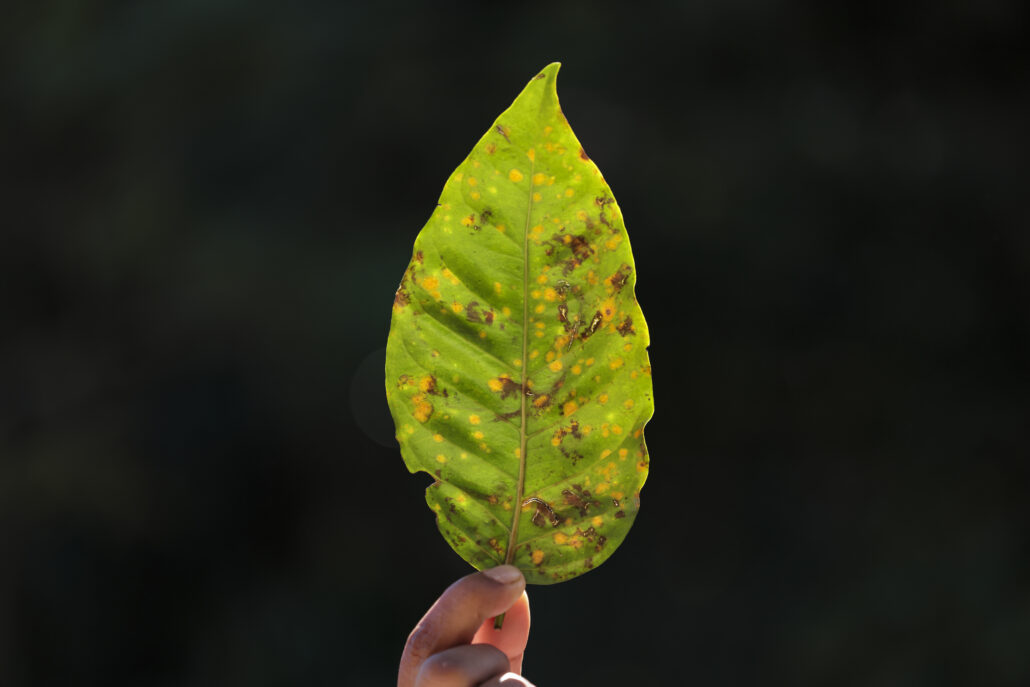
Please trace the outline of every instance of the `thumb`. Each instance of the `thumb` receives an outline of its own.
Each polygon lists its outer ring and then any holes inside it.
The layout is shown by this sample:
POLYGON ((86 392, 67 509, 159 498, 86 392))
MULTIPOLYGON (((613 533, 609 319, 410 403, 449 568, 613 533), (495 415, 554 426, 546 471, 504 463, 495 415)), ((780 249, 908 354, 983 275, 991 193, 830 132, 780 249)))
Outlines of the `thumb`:
POLYGON ((483 622, 472 639, 472 644, 490 644, 504 652, 509 658, 512 672, 521 674, 523 658, 528 638, 530 626, 530 613, 528 596, 524 591, 520 598, 505 613, 502 629, 498 630, 494 628, 494 619, 490 618, 483 622))

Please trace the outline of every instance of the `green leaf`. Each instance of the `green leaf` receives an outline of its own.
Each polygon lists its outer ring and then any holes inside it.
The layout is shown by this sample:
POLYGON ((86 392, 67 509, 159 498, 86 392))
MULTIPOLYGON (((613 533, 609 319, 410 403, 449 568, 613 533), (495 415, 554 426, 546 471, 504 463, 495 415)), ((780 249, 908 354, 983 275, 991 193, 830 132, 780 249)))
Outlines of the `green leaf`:
POLYGON ((553 63, 532 79, 508 110, 504 111, 447 181, 435 211, 415 241, 413 256, 396 293, 387 350, 386 389, 403 458, 410 472, 425 471, 437 479, 425 492, 443 536, 464 559, 480 570, 507 562, 520 567, 529 582, 547 584, 574 577, 606 560, 625 537, 635 517, 649 462, 642 431, 653 412, 648 330, 634 294, 636 271, 621 213, 597 166, 588 158, 560 109, 555 86, 559 63, 553 63))

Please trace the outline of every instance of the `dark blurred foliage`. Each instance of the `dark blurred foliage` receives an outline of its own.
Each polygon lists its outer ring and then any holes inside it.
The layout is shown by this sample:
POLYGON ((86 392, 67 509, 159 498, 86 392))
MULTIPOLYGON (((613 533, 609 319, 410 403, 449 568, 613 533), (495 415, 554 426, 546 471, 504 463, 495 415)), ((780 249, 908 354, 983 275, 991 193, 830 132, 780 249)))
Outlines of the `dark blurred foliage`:
POLYGON ((446 177, 538 68, 560 59, 563 109, 620 200, 637 258, 639 298, 650 323, 657 413, 647 432, 653 465, 635 530, 608 564, 574 582, 531 590, 535 623, 527 655, 527 675, 545 685, 1024 685, 1030 683, 1030 243, 1027 6, 1019 2, 880 3, 716 1, 675 4, 568 2, 518 4, 186 1, 66 2, 5 6, 0 29, 0 685, 389 685, 407 632, 438 593, 467 568, 438 535, 421 493, 429 479, 406 473, 393 441, 380 376, 393 292, 446 177))

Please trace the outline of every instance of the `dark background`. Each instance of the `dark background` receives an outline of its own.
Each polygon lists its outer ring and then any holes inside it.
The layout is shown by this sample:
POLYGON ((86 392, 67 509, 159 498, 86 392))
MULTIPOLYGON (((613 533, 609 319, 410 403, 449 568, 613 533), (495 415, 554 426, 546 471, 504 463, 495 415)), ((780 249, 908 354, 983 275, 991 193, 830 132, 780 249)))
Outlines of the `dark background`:
POLYGON ((1027 200, 1027 8, 1016 0, 926 4, 740 1, 652 5, 573 2, 512 4, 292 2, 272 7, 237 1, 47 2, 5 8, 0 26, 0 313, 0 685, 389 685, 406 635, 436 594, 468 569, 439 536, 421 495, 428 479, 407 474, 393 441, 380 372, 394 289, 446 177, 537 70, 560 59, 562 107, 621 202, 640 272, 637 294, 650 323, 657 414, 646 431, 653 464, 636 528, 609 563, 574 582, 531 590, 534 621, 525 670, 541 687, 602 684, 765 685, 1024 685, 1030 683, 1030 207, 1027 200))

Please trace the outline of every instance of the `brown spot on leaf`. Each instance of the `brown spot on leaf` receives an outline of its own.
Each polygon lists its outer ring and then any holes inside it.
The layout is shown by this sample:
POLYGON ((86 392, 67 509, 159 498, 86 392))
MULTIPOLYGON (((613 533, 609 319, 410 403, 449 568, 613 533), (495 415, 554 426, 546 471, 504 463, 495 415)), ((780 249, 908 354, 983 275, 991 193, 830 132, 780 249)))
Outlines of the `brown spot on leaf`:
POLYGON ((586 152, 585 151, 582 147, 580 147, 579 154, 580 158, 585 161, 589 161, 590 159, 586 152))
POLYGON ((478 323, 482 323, 483 321, 482 316, 478 310, 478 301, 471 301, 467 304, 466 311, 466 317, 469 322, 478 323))
POLYGON ((590 506, 596 506, 600 505, 597 500, 591 500, 591 493, 587 490, 583 490, 580 485, 574 484, 571 489, 565 489, 561 492, 566 504, 577 509, 581 516, 585 516, 590 506))
POLYGON ((628 335, 632 335, 636 333, 633 327, 633 324, 631 316, 627 315, 626 319, 616 328, 619 334, 624 337, 628 335))
POLYGON ((521 385, 506 376, 498 378, 501 384, 501 398, 505 399, 512 395, 519 393, 521 389, 521 385))
POLYGON ((627 264, 623 263, 618 270, 605 281, 612 287, 612 293, 615 294, 619 293, 626 283, 631 272, 631 268, 627 264))
POLYGON ((572 464, 575 465, 584 457, 579 451, 571 450, 567 449, 563 446, 559 446, 559 450, 567 459, 571 460, 572 464))
POLYGON ((557 527, 560 523, 560 519, 548 503, 536 497, 530 497, 523 502, 523 506, 529 503, 534 503, 535 507, 535 511, 530 522, 539 527, 544 527, 546 523, 550 523, 552 527, 557 527))
POLYGON ((568 329, 568 324, 569 324, 567 316, 568 311, 568 307, 566 303, 563 302, 558 304, 557 308, 558 310, 558 321, 566 325, 566 332, 568 329))
POLYGON ((604 319, 602 314, 600 311, 596 311, 588 327, 580 336, 581 339, 585 340, 594 334, 604 319))
POLYGON ((487 310, 483 312, 483 316, 484 320, 487 325, 492 325, 494 318, 494 312, 491 310, 487 310))
POLYGON ((510 143, 510 140, 505 130, 501 125, 497 125, 496 127, 496 131, 501 134, 508 143, 510 143))
POLYGON ((623 510, 618 510, 613 516, 617 519, 621 519, 625 517, 625 514, 623 510))
POLYGON ((418 263, 422 264, 424 260, 423 252, 422 250, 418 250, 415 255, 415 259, 418 263))

